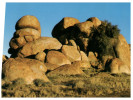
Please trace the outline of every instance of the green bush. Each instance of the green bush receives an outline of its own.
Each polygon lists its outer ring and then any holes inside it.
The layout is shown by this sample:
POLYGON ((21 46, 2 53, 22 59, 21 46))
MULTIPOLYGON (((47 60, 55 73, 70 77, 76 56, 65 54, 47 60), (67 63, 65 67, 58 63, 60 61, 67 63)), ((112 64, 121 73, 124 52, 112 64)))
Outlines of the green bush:
POLYGON ((89 49, 88 47, 89 51, 99 52, 98 53, 100 58, 105 55, 108 55, 115 56, 115 53, 113 48, 114 46, 114 42, 112 41, 116 41, 120 32, 120 31, 117 26, 118 25, 113 25, 110 23, 106 21, 103 21, 101 25, 97 27, 93 27, 91 28, 91 32, 92 36, 89 44, 89 49))

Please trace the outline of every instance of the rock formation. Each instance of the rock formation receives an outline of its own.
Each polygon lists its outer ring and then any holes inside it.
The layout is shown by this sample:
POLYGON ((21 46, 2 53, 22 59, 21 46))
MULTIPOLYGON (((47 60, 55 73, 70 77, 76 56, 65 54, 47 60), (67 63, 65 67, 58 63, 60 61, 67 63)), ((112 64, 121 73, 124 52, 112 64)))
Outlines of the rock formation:
POLYGON ((47 77, 45 75, 46 70, 47 72, 47 67, 44 65, 45 64, 37 60, 25 58, 9 58, 3 65, 2 72, 4 76, 5 79, 9 81, 12 81, 19 78, 24 78, 27 84, 31 84, 32 83, 34 79, 41 79, 47 82, 49 81, 47 77))
MULTIPOLYGON (((105 29, 101 30, 98 30, 106 27, 106 29, 108 24, 101 21, 98 18, 94 17, 89 18, 87 21, 80 23, 77 19, 69 17, 63 18, 59 23, 55 25, 54 29, 52 31, 52 37, 41 37, 41 27, 38 19, 34 16, 26 15, 28 16, 24 16, 18 20, 15 27, 16 31, 10 41, 10 47, 8 52, 12 55, 8 60, 5 56, 3 56, 2 75, 5 80, 12 81, 18 78, 22 78, 25 79, 27 84, 31 84, 36 79, 41 79, 47 82, 49 81, 47 75, 59 74, 64 75, 70 75, 83 74, 82 68, 85 69, 92 68, 90 67, 99 68, 108 71, 112 73, 125 73, 130 74, 130 51, 129 46, 124 38, 121 34, 117 34, 109 33, 114 31, 110 30, 109 32, 105 29), (103 46, 103 48, 99 50, 100 49, 96 49, 103 46), (96 34, 95 31, 99 31, 96 34), (100 41, 96 41, 97 38, 100 41), (110 43, 110 45, 107 44, 110 43)), ((119 32, 115 26, 111 26, 115 31, 119 32)))
POLYGON ((123 73, 130 74, 130 70, 128 66, 129 65, 126 65, 123 61, 118 58, 114 58, 116 59, 112 59, 109 65, 109 71, 112 73, 123 73))

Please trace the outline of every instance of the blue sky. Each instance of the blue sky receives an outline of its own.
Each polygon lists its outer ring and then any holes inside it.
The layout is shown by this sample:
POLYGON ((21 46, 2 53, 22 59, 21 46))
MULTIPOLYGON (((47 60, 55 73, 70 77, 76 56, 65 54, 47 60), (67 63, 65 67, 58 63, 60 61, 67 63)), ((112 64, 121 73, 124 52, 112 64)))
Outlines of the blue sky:
POLYGON ((5 23, 4 40, 4 47, 3 54, 9 56, 8 52, 9 44, 10 39, 13 37, 13 33, 15 32, 15 25, 19 18, 20 18, 25 15, 33 15, 37 17, 41 25, 41 27, 42 31, 41 36, 45 36, 52 37, 51 34, 53 27, 64 17, 72 17, 77 18, 80 22, 84 22, 85 21, 89 18, 92 17, 96 17, 100 19, 101 20, 107 20, 113 24, 114 25, 118 25, 118 28, 121 30, 120 33, 123 34, 129 44, 130 42, 130 3, 6 3, 5 23))

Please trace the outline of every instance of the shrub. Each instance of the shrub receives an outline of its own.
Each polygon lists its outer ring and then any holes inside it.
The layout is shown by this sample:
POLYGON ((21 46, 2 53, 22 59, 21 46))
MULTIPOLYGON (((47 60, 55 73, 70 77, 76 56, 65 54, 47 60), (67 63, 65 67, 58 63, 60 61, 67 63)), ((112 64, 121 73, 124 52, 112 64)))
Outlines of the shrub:
POLYGON ((13 81, 14 86, 15 85, 21 85, 26 83, 24 79, 23 78, 19 78, 13 81))
POLYGON ((91 35, 92 33, 91 37, 92 35, 89 45, 89 49, 88 47, 89 51, 99 52, 98 53, 100 58, 105 55, 110 55, 115 56, 115 53, 113 48, 114 44, 113 40, 114 41, 116 41, 118 37, 120 31, 117 26, 118 25, 113 25, 110 23, 106 21, 104 21, 100 26, 96 27, 92 27, 91 30, 91 35))
POLYGON ((47 86, 51 83, 47 82, 45 82, 45 81, 40 79, 36 79, 33 81, 35 85, 40 87, 41 86, 47 86))

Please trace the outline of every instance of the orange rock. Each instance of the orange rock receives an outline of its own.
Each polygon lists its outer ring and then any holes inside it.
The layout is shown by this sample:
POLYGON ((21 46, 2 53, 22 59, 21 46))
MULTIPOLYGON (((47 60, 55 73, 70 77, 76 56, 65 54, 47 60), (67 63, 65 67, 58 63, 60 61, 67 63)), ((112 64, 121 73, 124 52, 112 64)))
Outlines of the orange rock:
POLYGON ((32 28, 38 30, 41 34, 41 29, 40 24, 38 20, 35 16, 27 15, 22 17, 17 21, 15 28, 16 28, 16 30, 24 28, 32 28))
POLYGON ((52 31, 52 36, 57 38, 62 35, 63 35, 63 31, 67 28, 74 25, 78 23, 80 23, 78 19, 70 17, 65 17, 57 24, 56 24, 52 31))
POLYGON ((126 40, 121 33, 118 37, 118 41, 116 45, 115 46, 116 57, 123 61, 129 68, 129 70, 131 65, 129 64, 131 64, 130 61, 130 49, 128 44, 126 40))
POLYGON ((73 46, 63 45, 61 50, 64 55, 72 62, 76 61, 80 61, 81 60, 81 56, 78 50, 73 46))
POLYGON ((21 78, 25 79, 25 80, 27 84, 31 84, 32 83, 34 79, 41 79, 47 82, 48 81, 49 81, 47 77, 46 78, 45 73, 47 70, 46 66, 44 65, 45 64, 37 60, 25 58, 21 59, 23 58, 10 58, 3 64, 2 69, 2 73, 3 73, 5 77, 4 78, 10 81, 12 81, 16 79, 21 78))
POLYGON ((126 64, 125 65, 123 61, 118 58, 114 58, 113 60, 112 58, 110 65, 109 63, 109 68, 111 73, 123 73, 130 74, 130 70, 128 66, 126 64))
POLYGON ((101 21, 96 17, 92 17, 90 18, 86 21, 91 21, 94 25, 94 26, 98 27, 97 26, 101 25, 101 21))
POLYGON ((62 66, 60 65, 70 64, 71 64, 71 63, 66 56, 62 53, 58 51, 50 51, 47 53, 46 62, 49 63, 58 65, 62 66))
POLYGON ((22 49, 21 48, 17 55, 21 57, 27 57, 25 56, 35 55, 40 52, 44 51, 45 49, 49 49, 49 50, 53 49, 57 50, 61 48, 62 46, 62 45, 56 38, 48 37, 42 37, 34 41, 28 43, 23 46, 22 49))

